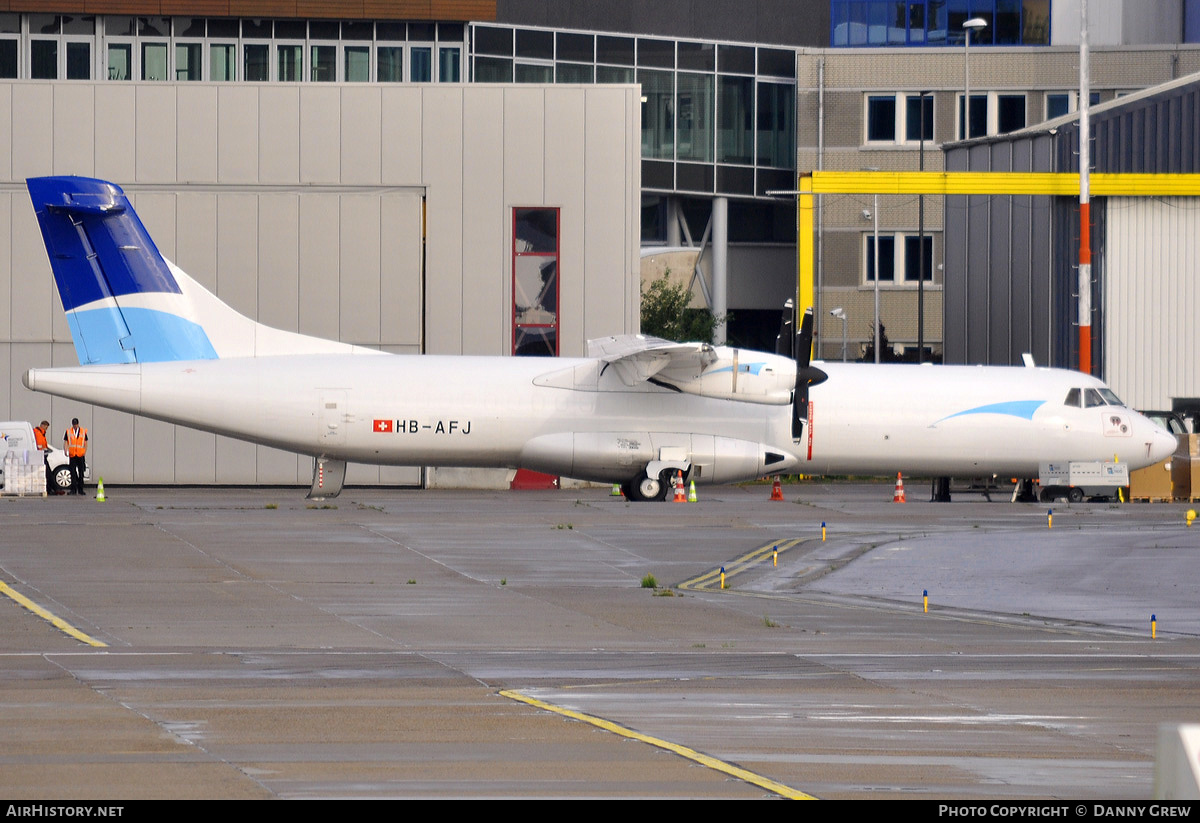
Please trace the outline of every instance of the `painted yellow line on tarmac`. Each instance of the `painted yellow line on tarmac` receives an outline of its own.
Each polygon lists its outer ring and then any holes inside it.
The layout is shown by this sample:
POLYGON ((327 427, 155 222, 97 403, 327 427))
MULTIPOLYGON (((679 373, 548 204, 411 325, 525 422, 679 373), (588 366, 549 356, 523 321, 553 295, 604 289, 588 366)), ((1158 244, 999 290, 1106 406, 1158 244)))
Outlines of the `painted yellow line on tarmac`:
MULTIPOLYGON (((788 549, 792 548, 802 542, 803 538, 796 538, 788 540, 773 541, 753 550, 725 564, 725 574, 727 579, 736 574, 749 569, 765 558, 769 558, 777 546, 781 554, 788 549)), ((719 587, 720 583, 721 568, 719 567, 678 584, 677 588, 687 590, 695 590, 719 587)))
POLYGON ((503 690, 499 693, 505 697, 541 709, 583 722, 630 739, 634 739, 673 753, 707 767, 765 789, 787 799, 804 800, 813 800, 817 798, 749 771, 680 745, 646 735, 609 721, 542 701, 511 690, 503 690))
POLYGON ((8 597, 17 603, 53 625, 61 631, 74 638, 94 647, 107 647, 106 643, 97 640, 84 633, 14 590, 5 583, 0 582, 0 593, 8 597))

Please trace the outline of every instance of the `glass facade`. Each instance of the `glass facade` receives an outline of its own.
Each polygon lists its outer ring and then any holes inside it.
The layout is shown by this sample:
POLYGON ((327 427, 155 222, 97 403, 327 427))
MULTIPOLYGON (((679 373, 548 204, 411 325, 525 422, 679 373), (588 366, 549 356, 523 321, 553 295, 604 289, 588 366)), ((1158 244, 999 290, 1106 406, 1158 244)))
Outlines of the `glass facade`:
POLYGON ((792 50, 710 42, 518 28, 472 24, 470 52, 474 82, 601 83, 639 83, 641 87, 643 189, 702 194, 761 197, 767 189, 793 189, 796 151, 796 112, 795 54, 792 50))
POLYGON ((466 26, 461 23, 425 23, 176 17, 94 16, 0 13, 0 78, 174 81, 327 82, 461 82, 466 26))
POLYGON ((982 18, 989 24, 972 35, 972 45, 1048 45, 1050 41, 1051 0, 830 0, 830 44, 834 47, 898 47, 963 45, 964 39, 963 22, 973 18, 982 18))

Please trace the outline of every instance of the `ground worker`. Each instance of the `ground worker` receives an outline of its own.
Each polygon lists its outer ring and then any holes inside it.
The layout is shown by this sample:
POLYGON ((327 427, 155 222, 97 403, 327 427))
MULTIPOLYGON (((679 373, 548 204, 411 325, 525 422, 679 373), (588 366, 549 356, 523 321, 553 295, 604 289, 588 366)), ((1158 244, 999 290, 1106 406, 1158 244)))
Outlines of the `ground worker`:
POLYGON ((88 430, 80 427, 78 418, 72 418, 72 426, 64 433, 64 447, 68 455, 72 478, 70 495, 84 495, 83 479, 86 468, 86 454, 88 446, 88 430))
POLYGON ((48 458, 50 450, 47 438, 47 433, 49 421, 43 420, 34 430, 36 447, 43 453, 46 481, 46 490, 48 494, 63 494, 63 492, 56 490, 52 480, 52 472, 48 462, 48 458))

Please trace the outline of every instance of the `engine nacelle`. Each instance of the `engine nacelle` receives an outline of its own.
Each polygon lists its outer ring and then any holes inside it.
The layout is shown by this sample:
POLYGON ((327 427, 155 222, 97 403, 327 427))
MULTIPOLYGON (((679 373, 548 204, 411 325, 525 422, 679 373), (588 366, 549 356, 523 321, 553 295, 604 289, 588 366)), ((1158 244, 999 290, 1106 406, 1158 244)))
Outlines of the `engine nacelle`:
POLYGON ((666 369, 659 373, 658 379, 683 392, 707 397, 772 405, 785 405, 790 403, 795 384, 796 364, 791 358, 760 352, 721 346, 714 349, 717 358, 698 374, 682 374, 666 369))
POLYGON ((684 455, 691 466, 691 476, 697 483, 724 483, 742 481, 785 470, 797 462, 797 458, 761 443, 712 435, 668 432, 564 432, 536 437, 527 442, 521 453, 521 465, 525 468, 582 479, 608 483, 621 483, 645 474, 648 465, 665 460, 677 464, 684 455))

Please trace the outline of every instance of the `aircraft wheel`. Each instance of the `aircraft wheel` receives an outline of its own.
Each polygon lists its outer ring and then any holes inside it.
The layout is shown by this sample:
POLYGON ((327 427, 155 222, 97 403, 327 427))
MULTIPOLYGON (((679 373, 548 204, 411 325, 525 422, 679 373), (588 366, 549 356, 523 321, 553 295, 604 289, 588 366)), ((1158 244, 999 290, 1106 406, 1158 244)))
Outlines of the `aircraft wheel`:
POLYGON ((63 465, 53 470, 51 476, 51 483, 54 488, 47 490, 52 492, 57 491, 65 491, 69 490, 72 484, 72 474, 69 465, 63 465))
POLYGON ((1073 487, 1069 489, 1068 497, 1071 503, 1078 503, 1084 501, 1084 493, 1082 489, 1077 487, 1073 487))
POLYGON ((643 477, 637 482, 635 494, 639 499, 644 501, 659 500, 664 499, 665 486, 659 478, 643 477))

